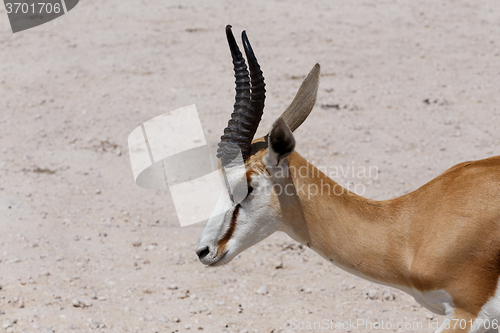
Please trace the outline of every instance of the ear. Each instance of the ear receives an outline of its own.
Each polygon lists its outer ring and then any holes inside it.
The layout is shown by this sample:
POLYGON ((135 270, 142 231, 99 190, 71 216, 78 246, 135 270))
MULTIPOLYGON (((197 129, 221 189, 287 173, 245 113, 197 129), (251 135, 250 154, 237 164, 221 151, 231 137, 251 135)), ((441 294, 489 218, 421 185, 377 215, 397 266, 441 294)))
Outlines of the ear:
POLYGON ((293 133, 306 119, 312 110, 315 104, 319 84, 320 70, 320 65, 316 64, 307 75, 300 87, 294 99, 288 108, 283 113, 280 117, 284 120, 293 133))
POLYGON ((271 130, 268 136, 268 153, 266 163, 269 167, 275 167, 281 164, 282 161, 293 152, 295 145, 295 140, 292 132, 283 119, 279 118, 272 126, 271 130))

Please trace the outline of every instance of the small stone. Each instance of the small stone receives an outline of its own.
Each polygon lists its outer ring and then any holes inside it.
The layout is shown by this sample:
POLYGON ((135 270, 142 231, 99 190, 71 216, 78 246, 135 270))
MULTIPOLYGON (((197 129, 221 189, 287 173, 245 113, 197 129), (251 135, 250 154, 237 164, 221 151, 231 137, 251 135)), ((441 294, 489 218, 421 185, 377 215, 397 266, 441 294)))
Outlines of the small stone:
POLYGON ((43 333, 55 333, 54 330, 53 330, 50 328, 45 328, 40 332, 43 333))
POLYGON ((269 293, 268 288, 264 285, 260 287, 256 292, 258 294, 263 295, 267 295, 269 293))
POLYGON ((0 315, 1 315, 5 314, 5 310, 4 312, 1 308, 0 311, 0 315))
POLYGON ((23 308, 25 307, 24 302, 22 298, 19 298, 14 304, 15 306, 19 308, 23 308))
POLYGON ((173 317, 172 320, 174 322, 179 323, 181 321, 179 317, 173 317))
POLYGON ((368 296, 366 297, 372 300, 375 300, 380 298, 380 293, 378 291, 374 290, 370 290, 364 295, 368 296))
POLYGON ((134 239, 132 243, 132 244, 134 247, 138 247, 142 245, 142 240, 138 237, 134 239))
POLYGON ((187 289, 183 289, 178 292, 177 293, 177 298, 182 299, 188 298, 190 294, 190 291, 187 289))
POLYGON ((276 269, 280 269, 284 268, 283 260, 279 260, 275 263, 275 267, 276 269))
POLYGON ((89 325, 92 329, 97 330, 103 328, 105 328, 105 324, 102 323, 98 321, 95 321, 93 322, 89 325))
POLYGON ((382 294, 382 299, 386 301, 391 301, 395 299, 395 295, 391 292, 387 290, 385 290, 382 294))
POLYGON ((168 319, 163 315, 161 315, 157 317, 157 321, 163 323, 167 323, 168 321, 168 319))
POLYGON ((97 195, 101 194, 101 190, 100 189, 96 189, 95 192, 96 196, 97 195))
POLYGON ((74 299, 73 298, 72 303, 74 307, 78 307, 83 308, 92 306, 91 302, 89 300, 79 299, 74 299))
POLYGON ((170 290, 174 290, 178 289, 178 286, 176 284, 172 284, 167 288, 170 290))
POLYGON ((431 320, 433 320, 435 316, 433 315, 435 314, 426 314, 426 319, 431 320))

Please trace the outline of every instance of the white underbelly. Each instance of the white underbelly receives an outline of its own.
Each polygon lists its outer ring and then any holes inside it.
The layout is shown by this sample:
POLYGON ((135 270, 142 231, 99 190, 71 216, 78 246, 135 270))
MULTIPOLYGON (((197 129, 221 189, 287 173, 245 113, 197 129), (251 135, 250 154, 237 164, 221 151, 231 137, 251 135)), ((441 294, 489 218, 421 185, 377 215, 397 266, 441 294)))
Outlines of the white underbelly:
MULTIPOLYGON (((440 315, 446 315, 446 319, 451 320, 453 315, 454 305, 453 300, 449 294, 444 290, 435 290, 422 292, 414 288, 395 285, 374 279, 363 274, 358 271, 348 268, 333 262, 334 265, 352 274, 373 282, 400 290, 412 296, 417 302, 430 311, 440 315)), ((492 327, 500 327, 500 278, 498 279, 496 291, 494 295, 482 308, 473 324, 470 333, 481 333, 492 327)), ((441 332, 444 328, 443 324, 436 333, 441 332)), ((325 259, 329 260, 328 258, 323 256, 325 259)))
MULTIPOLYGON (((377 280, 363 274, 358 271, 348 268, 335 262, 331 262, 336 266, 352 274, 372 282, 398 289, 410 295, 420 304, 429 310, 437 314, 441 315, 445 315, 448 306, 453 307, 453 303, 451 297, 443 290, 436 290, 425 292, 421 292, 416 289, 408 287, 396 285, 377 280)), ((318 252, 322 256, 327 260, 329 259, 318 252)))

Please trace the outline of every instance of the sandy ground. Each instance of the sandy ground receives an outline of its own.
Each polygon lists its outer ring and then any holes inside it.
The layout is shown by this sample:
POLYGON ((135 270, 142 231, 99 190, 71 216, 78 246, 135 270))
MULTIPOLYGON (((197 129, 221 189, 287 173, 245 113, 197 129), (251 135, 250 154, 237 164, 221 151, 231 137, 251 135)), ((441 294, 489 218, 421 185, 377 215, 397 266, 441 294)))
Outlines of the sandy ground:
MULTIPOLYGON (((337 332, 432 332, 428 324, 444 320, 419 306, 410 296, 357 278, 331 265, 309 250, 280 233, 246 251, 225 267, 210 270, 199 263, 193 249, 202 224, 180 228, 169 191, 143 190, 134 184, 127 149, 127 136, 133 128, 155 116, 194 103, 198 109, 207 140, 218 141, 233 105, 233 74, 224 33, 225 24, 232 24, 236 33, 246 28, 266 77, 268 92, 265 114, 258 133, 262 136, 291 100, 303 77, 317 61, 323 66, 317 105, 308 120, 296 132, 297 150, 317 166, 344 167, 374 166, 380 172, 365 179, 342 174, 334 180, 361 187, 365 196, 380 200, 410 192, 458 162, 489 157, 498 153, 500 116, 500 10, 496 1, 346 1, 253 1, 248 3, 217 1, 152 1, 84 0, 69 14, 37 28, 12 35, 3 5, 0 14, 0 331, 15 332, 294 332, 299 323, 330 321, 341 322, 358 321, 422 324, 422 328, 378 329, 364 327, 330 330, 337 332)), ((303 329, 307 332, 327 330, 303 329)))

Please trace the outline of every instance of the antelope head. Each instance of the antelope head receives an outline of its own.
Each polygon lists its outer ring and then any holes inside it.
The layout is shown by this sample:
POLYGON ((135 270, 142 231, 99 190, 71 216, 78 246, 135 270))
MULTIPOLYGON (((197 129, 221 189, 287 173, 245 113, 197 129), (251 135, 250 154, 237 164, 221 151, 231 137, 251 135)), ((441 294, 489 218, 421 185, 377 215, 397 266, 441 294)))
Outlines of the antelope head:
POLYGON ((264 77, 244 30, 242 34, 243 47, 248 61, 248 68, 231 31, 231 26, 226 26, 226 32, 235 72, 236 93, 234 110, 221 138, 217 152, 221 173, 221 178, 228 190, 222 193, 216 206, 197 242, 195 250, 201 262, 206 265, 215 266, 226 264, 241 252, 269 236, 276 231, 284 231, 293 237, 293 233, 287 222, 291 210, 282 207, 293 205, 296 198, 290 177, 287 177, 288 160, 294 153, 295 141, 293 131, 300 126, 310 113, 315 103, 318 86, 320 67, 316 64, 305 79, 291 104, 273 124, 269 134, 262 138, 253 140, 263 113, 265 97, 265 88, 264 77))

